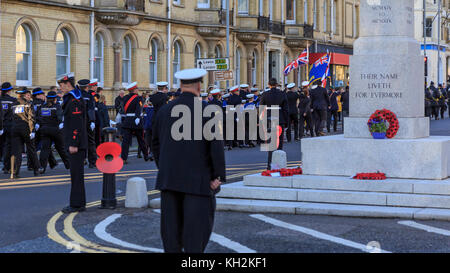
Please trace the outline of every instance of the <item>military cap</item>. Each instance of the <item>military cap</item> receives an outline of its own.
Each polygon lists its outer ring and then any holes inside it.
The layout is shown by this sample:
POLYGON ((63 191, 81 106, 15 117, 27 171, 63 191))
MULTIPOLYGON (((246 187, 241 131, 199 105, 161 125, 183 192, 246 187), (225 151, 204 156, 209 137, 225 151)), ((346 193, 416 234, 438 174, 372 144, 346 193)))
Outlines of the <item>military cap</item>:
POLYGON ((17 94, 22 94, 31 93, 30 90, 29 91, 27 87, 23 87, 22 89, 16 91, 17 94))
POLYGON ((46 97, 49 98, 56 98, 57 97, 57 93, 54 91, 50 91, 48 92, 46 97))
POLYGON ((43 90, 41 89, 43 88, 38 87, 34 89, 33 90, 32 95, 35 96, 35 95, 44 94, 43 90))
POLYGON ((203 69, 193 68, 195 69, 186 69, 175 73, 175 77, 181 81, 182 83, 187 84, 199 82, 201 82, 203 78, 207 73, 207 71, 203 69))
POLYGON ((74 73, 72 72, 70 72, 59 76, 58 78, 57 76, 57 80, 58 84, 60 82, 66 82, 74 79, 74 73))
POLYGON ((215 89, 211 91, 210 94, 215 95, 219 94, 220 92, 221 94, 221 90, 219 89, 215 89))
POLYGON ((291 83, 287 85, 287 88, 290 89, 295 87, 297 85, 295 83, 291 83))
POLYGON ((10 85, 12 84, 8 82, 4 82, 1 87, 1 91, 8 91, 13 89, 12 85, 10 85))
POLYGON ((137 82, 134 82, 130 84, 125 88, 129 91, 132 91, 136 89, 137 87, 138 89, 137 82))

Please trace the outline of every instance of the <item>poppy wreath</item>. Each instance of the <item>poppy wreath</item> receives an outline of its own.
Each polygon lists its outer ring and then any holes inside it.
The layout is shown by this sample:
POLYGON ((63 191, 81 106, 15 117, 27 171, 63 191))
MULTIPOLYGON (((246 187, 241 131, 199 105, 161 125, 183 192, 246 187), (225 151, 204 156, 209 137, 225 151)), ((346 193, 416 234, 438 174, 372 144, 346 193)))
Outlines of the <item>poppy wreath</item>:
POLYGON ((273 176, 270 174, 274 173, 278 173, 279 172, 282 177, 288 177, 296 175, 300 175, 303 174, 302 170, 299 166, 298 168, 292 169, 288 169, 282 168, 284 169, 271 170, 267 170, 261 173, 262 176, 273 176))
POLYGON ((394 113, 389 110, 385 109, 381 110, 378 110, 370 116, 370 118, 368 121, 369 130, 372 124, 377 121, 386 121, 389 123, 389 127, 386 132, 386 137, 390 139, 396 137, 394 136, 398 133, 399 127, 399 123, 397 117, 394 113))
POLYGON ((354 175, 353 179, 362 180, 386 180, 386 175, 383 173, 378 172, 376 173, 358 173, 355 177, 354 175))

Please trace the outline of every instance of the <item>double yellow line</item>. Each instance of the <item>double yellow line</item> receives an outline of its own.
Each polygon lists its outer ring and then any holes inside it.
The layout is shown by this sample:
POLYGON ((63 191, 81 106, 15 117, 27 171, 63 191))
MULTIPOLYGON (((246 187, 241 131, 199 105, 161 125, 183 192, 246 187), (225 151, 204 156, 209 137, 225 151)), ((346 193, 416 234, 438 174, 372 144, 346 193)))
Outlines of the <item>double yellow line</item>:
MULTIPOLYGON (((65 218, 63 223, 64 225, 63 233, 72 241, 69 241, 62 237, 56 230, 56 225, 59 219, 65 214, 59 212, 51 218, 47 224, 48 237, 55 242, 68 248, 72 248, 76 245, 76 250, 87 253, 106 253, 110 252, 117 253, 136 253, 138 252, 104 246, 90 241, 81 236, 75 229, 73 226, 73 222, 78 213, 71 213, 65 218)), ((258 170, 254 170, 233 174, 226 177, 228 180, 248 175, 259 173, 267 169, 260 169, 258 170)), ((95 207, 101 205, 101 200, 86 204, 86 208, 95 207)), ((161 193, 156 190, 146 192, 150 196, 161 193)), ((117 201, 121 201, 125 200, 125 196, 117 197, 117 201)), ((288 166, 295 166, 299 164, 296 162, 288 164, 288 166)), ((243 169, 241 168, 230 168, 226 170, 243 169)), ((132 175, 138 174, 137 172, 132 175)))

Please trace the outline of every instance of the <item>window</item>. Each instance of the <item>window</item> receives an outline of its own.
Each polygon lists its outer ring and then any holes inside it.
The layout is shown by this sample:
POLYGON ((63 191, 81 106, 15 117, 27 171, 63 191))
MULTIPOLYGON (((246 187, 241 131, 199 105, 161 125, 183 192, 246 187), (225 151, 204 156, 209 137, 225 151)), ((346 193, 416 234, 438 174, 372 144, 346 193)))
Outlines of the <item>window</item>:
MULTIPOLYGON (((217 45, 215 48, 215 58, 222 58, 223 56, 222 52, 221 47, 217 45)), ((218 81, 214 83, 216 84, 214 85, 219 86, 220 84, 220 82, 218 81)))
POLYGON ((335 34, 337 34, 337 11, 336 4, 334 0, 330 0, 331 2, 331 12, 332 20, 331 18, 332 32, 335 34))
POLYGON ((58 76, 70 72, 70 37, 66 29, 61 29, 58 33, 56 39, 56 72, 58 76))
POLYGON ((176 41, 173 46, 173 54, 172 52, 173 58, 173 86, 176 88, 178 88, 178 80, 175 76, 175 72, 176 73, 181 70, 181 47, 179 42, 177 41, 176 41))
POLYGON ((129 84, 130 82, 131 84, 132 67, 131 63, 132 55, 131 41, 129 37, 127 35, 124 39, 123 43, 122 54, 122 82, 124 86, 129 84))
POLYGON ((99 82, 99 86, 100 84, 101 86, 104 81, 104 43, 103 36, 99 33, 97 33, 95 38, 94 53, 94 78, 96 78, 99 82))
POLYGON ((317 0, 314 0, 313 3, 313 29, 316 30, 317 28, 317 0))
POLYGON ((249 0, 238 0, 238 13, 241 14, 248 14, 249 12, 249 0))
MULTIPOLYGON (((288 53, 286 52, 284 56, 284 67, 286 67, 290 62, 288 53)), ((285 75, 284 78, 284 85, 287 85, 288 83, 288 75, 285 75)))
POLYGON ((210 0, 198 0, 198 4, 197 7, 200 8, 210 8, 210 0))
POLYGON ((251 70, 252 77, 251 82, 251 84, 252 86, 256 84, 257 82, 257 54, 255 50, 252 55, 251 70))
POLYGON ((308 22, 308 1, 306 0, 304 0, 304 24, 307 24, 308 22))
POLYGON ((431 18, 426 18, 426 37, 432 37, 433 25, 433 19, 431 18))
POLYGON ((323 2, 323 32, 327 32, 327 26, 328 22, 327 17, 327 1, 325 0, 323 2))
POLYGON ((195 47, 194 55, 195 59, 194 62, 195 60, 194 66, 197 67, 197 60, 202 58, 201 51, 202 51, 201 48, 200 44, 197 44, 195 47))
POLYGON ((273 18, 273 0, 269 0, 269 19, 272 20, 273 18))
POLYGON ((32 86, 32 38, 30 29, 26 25, 22 25, 17 29, 16 38, 16 85, 21 86, 32 86))
POLYGON ((181 0, 173 0, 173 4, 180 5, 181 5, 181 0))
POLYGON ((149 58, 150 84, 152 86, 156 85, 158 81, 158 43, 156 39, 152 39, 150 43, 150 54, 149 58))
POLYGON ((241 60, 241 56, 240 49, 238 49, 236 50, 235 59, 235 72, 236 74, 235 79, 235 83, 236 85, 240 85, 240 72, 241 60))
POLYGON ((296 5, 295 0, 287 0, 286 5, 286 23, 289 24, 295 24, 296 22, 296 5))

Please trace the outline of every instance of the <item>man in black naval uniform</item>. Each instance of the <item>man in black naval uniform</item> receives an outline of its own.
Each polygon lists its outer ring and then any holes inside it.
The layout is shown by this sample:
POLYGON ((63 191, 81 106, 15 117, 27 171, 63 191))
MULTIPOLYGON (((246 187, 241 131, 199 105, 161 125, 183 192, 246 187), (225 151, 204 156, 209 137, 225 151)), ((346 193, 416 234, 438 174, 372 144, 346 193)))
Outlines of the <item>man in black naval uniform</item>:
POLYGON ((54 143, 55 147, 61 158, 66 168, 69 169, 69 161, 67 153, 64 146, 64 142, 62 130, 64 126, 63 121, 63 113, 61 105, 56 101, 57 95, 55 91, 50 91, 47 95, 47 101, 42 106, 38 108, 36 115, 36 125, 39 125, 41 141, 42 146, 40 156, 41 174, 45 173, 50 154, 52 154, 51 149, 51 144, 54 143))
POLYGON ((97 160, 96 148, 95 137, 95 119, 96 121, 95 112, 95 101, 93 97, 89 91, 88 92, 89 85, 91 81, 87 79, 82 80, 78 81, 78 87, 80 88, 82 96, 86 104, 87 110, 86 114, 85 114, 87 130, 88 142, 88 147, 87 156, 89 164, 89 168, 94 168, 97 160))
POLYGON ((69 73, 59 78, 58 83, 61 89, 64 93, 62 109, 63 109, 64 123, 63 133, 65 142, 65 147, 68 152, 68 156, 70 168, 71 182, 70 202, 69 206, 62 209, 62 213, 69 213, 85 211, 86 201, 84 179, 84 161, 86 157, 86 152, 88 148, 87 128, 85 115, 87 110, 85 101, 82 96, 81 90, 75 88, 75 81, 73 73, 69 73))
POLYGON ((12 105, 13 118, 12 119, 13 123, 12 128, 12 140, 13 154, 15 158, 14 163, 14 178, 19 178, 20 169, 22 162, 22 154, 24 151, 24 147, 26 144, 26 151, 28 160, 30 160, 30 166, 33 171, 35 176, 39 175, 39 170, 40 166, 38 160, 34 141, 35 135, 35 115, 31 101, 31 93, 26 87, 16 92, 19 95, 17 100, 12 105))
POLYGON ((3 113, 3 120, 2 118, 3 125, 3 129, 0 135, 1 135, 0 141, 3 145, 3 159, 4 169, 3 167, 4 174, 8 174, 11 169, 11 158, 12 152, 11 148, 12 148, 11 144, 12 140, 12 126, 13 122, 12 117, 13 117, 12 106, 16 101, 16 99, 8 94, 13 88, 9 82, 4 82, 1 87, 1 91, 0 102, 2 107, 3 113))
POLYGON ((157 92, 154 94, 150 96, 150 100, 154 108, 154 111, 152 123, 155 119, 158 112, 160 108, 167 104, 168 100, 169 100, 168 93, 168 83, 166 82, 158 82, 157 84, 156 82, 157 88, 157 92))
MULTIPOLYGON (((237 112, 242 103, 242 99, 240 95, 240 93, 239 86, 235 86, 230 88, 231 95, 229 96, 227 104, 228 105, 232 106, 232 107, 235 111, 233 118, 234 125, 233 140, 228 140, 228 149, 231 150, 233 146, 234 147, 239 146, 239 148, 243 148, 243 141, 241 140, 237 140, 238 132, 237 134, 238 126, 238 121, 236 120, 237 116, 237 112)), ((226 119, 223 121, 226 122, 226 119)), ((244 128, 240 129, 243 130, 244 128)))
POLYGON ((124 161, 124 164, 127 164, 130 143, 133 135, 137 138, 139 148, 143 153, 145 162, 149 160, 148 153, 148 149, 144 139, 143 120, 140 115, 143 113, 143 105, 142 97, 137 94, 139 90, 136 82, 135 82, 126 87, 129 92, 129 94, 124 97, 124 102, 123 113, 121 113, 122 119, 123 138, 122 147, 122 152, 121 157, 124 161))
POLYGON ((298 107, 299 93, 295 90, 294 89, 296 85, 295 83, 291 83, 286 86, 287 90, 286 95, 288 100, 289 114, 289 118, 287 130, 286 134, 287 138, 287 141, 290 142, 292 137, 291 128, 292 130, 292 123, 294 126, 294 139, 295 141, 299 140, 299 134, 298 136, 299 131, 298 128, 299 122, 298 111, 298 107))
POLYGON ((311 103, 311 107, 313 115, 313 119, 315 123, 315 132, 316 136, 324 136, 323 129, 326 125, 327 115, 327 111, 331 108, 330 101, 328 94, 326 89, 314 83, 311 88, 310 95, 311 103))
MULTIPOLYGON (((45 94, 42 88, 38 87, 34 89, 33 90, 32 94, 33 98, 32 102, 33 108, 35 113, 39 113, 38 112, 41 107, 45 102, 45 94)), ((34 139, 36 150, 38 151, 40 147, 42 152, 41 143, 41 137, 40 130, 39 126, 40 126, 39 122, 36 121, 36 127, 35 125, 36 134, 35 141, 34 139)), ((48 159, 48 165, 49 163, 51 169, 54 169, 58 164, 50 148, 48 159)), ((28 165, 30 169, 30 164, 28 164, 28 165)), ((44 166, 40 166, 43 167, 44 169, 44 166)))
MULTIPOLYGON (((189 69, 177 72, 174 76, 181 81, 182 95, 159 110, 153 129, 153 137, 152 144, 156 163, 159 169, 157 178, 156 189, 161 190, 161 234, 165 252, 203 253, 207 245, 212 231, 216 204, 215 195, 220 189, 220 184, 225 180, 225 159, 222 140, 207 141, 203 136, 201 140, 193 140, 195 114, 202 115, 202 112, 198 113, 193 112, 195 103, 200 103, 200 108, 204 109, 206 105, 200 102, 201 82, 207 71, 202 69, 189 69), (175 140, 171 134, 171 128, 178 119, 177 117, 171 117, 172 110, 178 106, 189 107, 191 115, 190 123, 190 139, 175 140), (177 168, 175 172, 173 166, 177 168)), ((210 118, 203 118, 202 121, 203 127, 210 118)))

